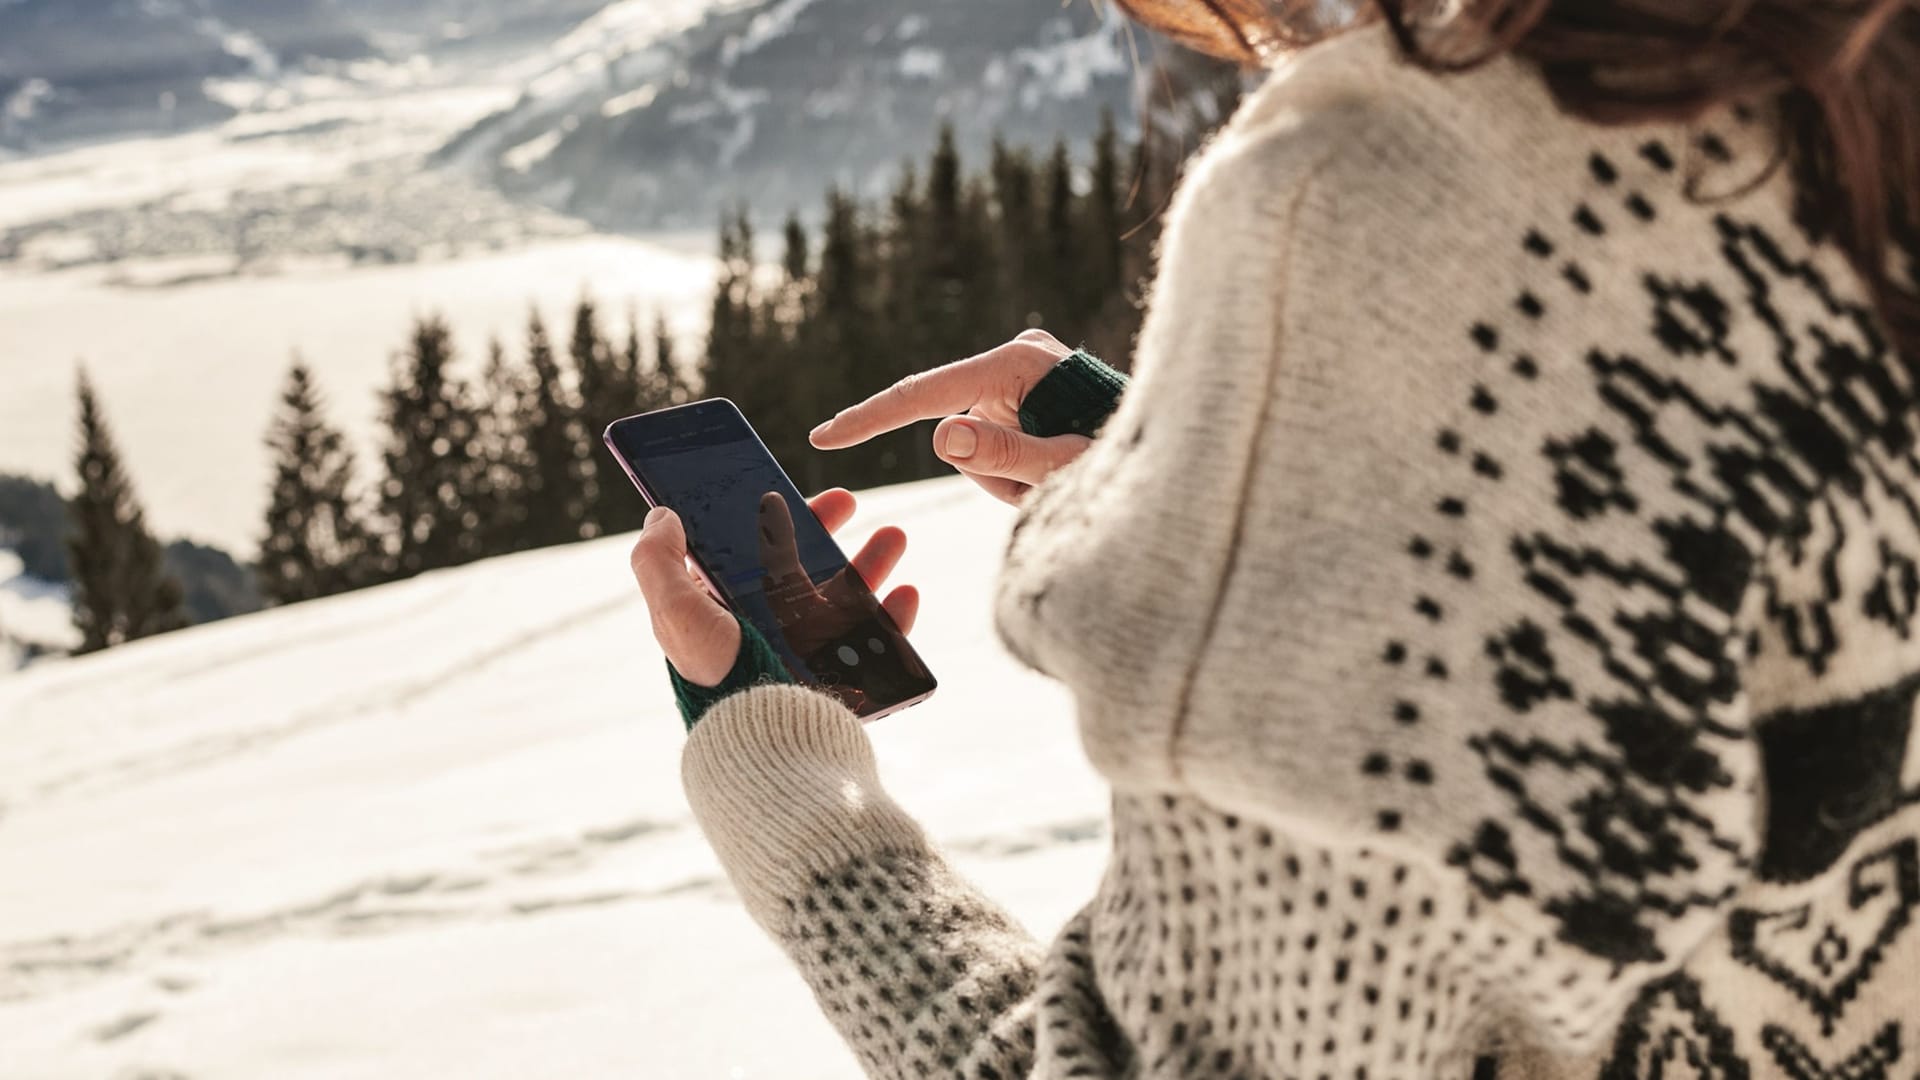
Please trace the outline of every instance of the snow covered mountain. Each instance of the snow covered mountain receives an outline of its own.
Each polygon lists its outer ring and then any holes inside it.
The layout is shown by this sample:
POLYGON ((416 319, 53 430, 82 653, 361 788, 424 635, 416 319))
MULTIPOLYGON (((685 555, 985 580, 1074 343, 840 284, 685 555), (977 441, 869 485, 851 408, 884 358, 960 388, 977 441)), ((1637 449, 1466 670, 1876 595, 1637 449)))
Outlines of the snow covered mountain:
MULTIPOLYGON (((381 588, 182 631, 82 659, 45 661, 0 683, 0 1072, 11 1080, 87 1077, 462 1078, 604 1077, 838 1080, 858 1073, 803 986, 741 910, 689 818, 677 775, 681 728, 626 565, 627 536, 482 563, 381 588)), ((987 591, 1011 515, 960 480, 944 480, 870 493, 849 535, 896 522, 914 539, 898 577, 922 586, 926 611, 915 639, 944 685, 932 701, 872 728, 888 785, 979 883, 1044 937, 1092 894, 1103 858, 1104 793, 1082 757, 1065 693, 1008 659, 991 632, 987 591)))
POLYGON ((603 6, 607 0, 0 0, 0 149, 23 149, 78 140, 181 130, 225 119, 235 111, 219 84, 226 80, 271 80, 301 70, 341 70, 366 59, 405 61, 416 55, 492 55, 541 47, 603 6))
POLYGON ((173 130, 223 118, 232 111, 208 92, 208 80, 270 74, 285 62, 355 59, 370 52, 366 37, 336 17, 333 0, 8 0, 0 3, 0 147, 29 147, 42 141, 102 137, 133 131, 173 130))
POLYGON ((1091 134, 1104 108, 1129 116, 1134 68, 1122 18, 1112 8, 1029 0, 490 0, 0 0, 0 152, 41 150, 74 141, 195 129, 277 100, 273 87, 288 86, 296 100, 315 89, 311 77, 366 84, 415 83, 429 70, 519 91, 515 99, 448 142, 438 159, 463 165, 491 185, 603 225, 624 229, 709 225, 720 205, 746 199, 771 212, 816 205, 829 183, 876 195, 891 181, 902 158, 924 156, 941 122, 953 122, 968 153, 978 154, 995 133, 1028 144, 1091 134))
POLYGON ((977 155, 996 131, 1018 144, 1091 134, 1104 108, 1128 115, 1133 76, 1124 23, 1116 11, 1030 0, 719 0, 699 23, 672 37, 651 30, 635 40, 623 15, 641 7, 673 11, 671 0, 625 0, 568 36, 513 106, 485 119, 448 146, 442 157, 477 169, 507 190, 616 229, 710 224, 720 206, 744 199, 774 214, 794 205, 812 211, 829 183, 876 195, 893 180, 903 156, 921 157, 932 147, 939 124, 954 123, 966 151, 977 155))

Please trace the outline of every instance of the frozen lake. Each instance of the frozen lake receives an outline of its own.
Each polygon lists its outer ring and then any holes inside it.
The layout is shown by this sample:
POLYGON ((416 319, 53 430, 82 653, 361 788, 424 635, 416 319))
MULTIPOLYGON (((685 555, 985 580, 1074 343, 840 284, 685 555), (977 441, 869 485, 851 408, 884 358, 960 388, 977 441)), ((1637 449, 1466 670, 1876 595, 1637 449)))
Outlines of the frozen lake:
POLYGON ((377 417, 375 394, 415 315, 433 310, 448 317, 465 361, 477 371, 490 334, 518 349, 532 303, 553 323, 566 318, 583 289, 592 290, 612 324, 623 323, 628 305, 668 311, 680 332, 693 337, 703 324, 715 267, 693 237, 680 247, 608 236, 547 241, 516 251, 385 267, 296 263, 273 275, 224 278, 158 289, 110 285, 97 267, 47 273, 0 270, 0 469, 65 480, 73 470, 75 370, 83 361, 96 382, 153 526, 164 536, 184 535, 246 553, 254 548, 270 476, 262 441, 287 366, 296 352, 314 367, 335 418, 369 451, 377 417))

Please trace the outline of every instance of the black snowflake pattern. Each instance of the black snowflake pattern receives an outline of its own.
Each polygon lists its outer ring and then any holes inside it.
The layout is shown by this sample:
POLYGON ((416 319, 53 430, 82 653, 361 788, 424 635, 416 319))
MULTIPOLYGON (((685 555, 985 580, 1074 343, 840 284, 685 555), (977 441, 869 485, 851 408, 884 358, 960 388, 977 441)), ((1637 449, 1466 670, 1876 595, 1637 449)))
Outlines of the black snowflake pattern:
MULTIPOLYGON (((1562 223, 1543 223, 1521 238, 1523 250, 1562 281, 1558 296, 1530 286, 1504 315, 1470 324, 1466 343, 1520 381, 1539 379, 1543 361, 1525 349, 1525 329, 1606 289, 1636 288, 1645 305, 1645 346, 1599 341, 1577 358, 1602 419, 1542 440, 1543 467, 1519 472, 1481 449, 1478 427, 1501 422, 1501 384, 1489 379, 1465 385, 1458 417, 1434 437, 1438 453, 1462 463, 1487 461, 1434 503, 1438 519, 1472 515, 1474 481, 1547 482, 1561 517, 1511 536, 1498 565, 1483 550, 1458 553, 1460 561, 1519 584, 1534 604, 1483 642, 1495 694, 1516 719, 1543 709, 1578 710, 1580 725, 1496 722, 1468 740, 1509 812, 1480 821, 1453 849, 1452 862, 1489 898, 1523 895, 1558 921, 1561 939, 1613 965, 1666 963, 1662 928, 1727 903, 1763 857, 1708 809, 1743 781, 1733 762, 1756 754, 1739 675, 1753 641, 1740 621, 1750 588, 1763 589, 1765 615, 1787 652, 1815 676, 1828 669, 1842 644, 1839 628, 1857 609, 1907 635, 1920 600, 1920 558, 1883 544, 1878 586, 1850 599, 1836 564, 1850 531, 1839 506, 1871 487, 1902 490, 1890 463, 1912 462, 1916 367, 1891 351, 1870 308, 1843 297, 1811 252, 1815 242, 1721 211, 1700 218, 1724 270, 1699 279, 1644 273, 1627 282, 1594 277, 1607 238, 1661 219, 1652 194, 1677 157, 1664 144, 1648 143, 1632 165, 1596 153, 1589 163, 1591 192, 1562 223), (1622 554, 1599 539, 1596 525, 1644 530, 1658 556, 1622 554), (1768 575, 1769 556, 1801 572, 1768 575)), ((1441 566, 1448 529, 1440 524, 1406 549, 1426 566, 1441 566)), ((1445 595, 1435 590, 1410 596, 1412 609, 1444 633, 1445 595)), ((1715 138, 1690 149, 1718 161, 1732 152, 1715 138)))

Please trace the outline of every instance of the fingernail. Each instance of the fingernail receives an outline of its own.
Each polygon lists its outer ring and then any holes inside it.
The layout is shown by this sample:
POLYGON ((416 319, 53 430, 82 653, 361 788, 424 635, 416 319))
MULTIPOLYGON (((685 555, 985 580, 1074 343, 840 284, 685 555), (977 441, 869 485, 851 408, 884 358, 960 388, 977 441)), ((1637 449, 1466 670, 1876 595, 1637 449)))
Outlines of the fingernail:
POLYGON ((834 420, 830 419, 818 425, 809 432, 809 440, 817 437, 833 424, 834 420))
POLYGON ((646 516, 643 523, 643 528, 651 527, 671 513, 669 509, 663 506, 655 506, 646 516))
POLYGON ((947 458, 963 460, 972 457, 977 445, 977 435, 970 426, 963 424, 955 424, 948 429, 944 442, 944 451, 947 458))

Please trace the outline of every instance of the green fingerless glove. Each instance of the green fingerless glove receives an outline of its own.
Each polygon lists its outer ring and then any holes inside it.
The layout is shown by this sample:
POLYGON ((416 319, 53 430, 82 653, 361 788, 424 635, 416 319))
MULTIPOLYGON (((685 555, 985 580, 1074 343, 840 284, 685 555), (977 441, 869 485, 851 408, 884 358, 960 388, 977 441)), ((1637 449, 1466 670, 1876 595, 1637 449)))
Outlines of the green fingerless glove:
POLYGON ((756 627, 742 618, 740 624, 742 633, 740 647, 734 665, 720 683, 712 687, 700 686, 684 678, 669 661, 667 665, 679 710, 689 732, 706 711, 724 698, 757 685, 795 683, 794 679, 779 655, 756 627))
POLYGON ((1023 432, 1038 437, 1050 437, 1067 434, 1094 436, 1117 408, 1122 394, 1129 384, 1128 377, 1083 350, 1078 350, 1061 359, 1027 394, 1018 413, 1023 432))

